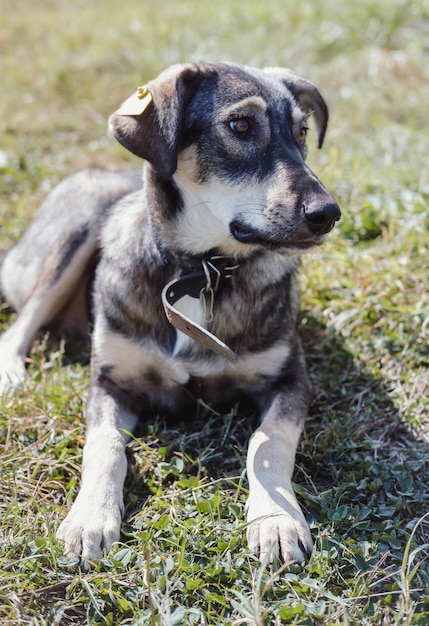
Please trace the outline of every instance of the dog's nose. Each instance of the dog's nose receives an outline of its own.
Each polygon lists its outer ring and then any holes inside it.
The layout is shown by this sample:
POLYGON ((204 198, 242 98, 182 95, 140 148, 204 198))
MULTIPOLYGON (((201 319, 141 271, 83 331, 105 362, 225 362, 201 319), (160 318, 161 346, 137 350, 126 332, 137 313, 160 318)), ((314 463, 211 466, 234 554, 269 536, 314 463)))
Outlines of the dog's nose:
POLYGON ((332 230, 334 224, 341 218, 341 212, 339 207, 334 201, 326 204, 315 203, 311 203, 308 205, 303 204, 302 207, 303 216, 310 230, 316 234, 325 234, 332 230))

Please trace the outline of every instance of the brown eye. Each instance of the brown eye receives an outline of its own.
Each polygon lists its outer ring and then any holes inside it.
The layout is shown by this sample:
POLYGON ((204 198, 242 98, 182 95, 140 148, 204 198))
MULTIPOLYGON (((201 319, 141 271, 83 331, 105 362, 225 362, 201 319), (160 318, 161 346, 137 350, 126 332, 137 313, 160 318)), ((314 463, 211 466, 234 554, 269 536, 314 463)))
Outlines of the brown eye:
POLYGON ((247 119, 243 118, 239 119, 230 121, 230 127, 234 133, 243 135, 248 133, 250 130, 250 123, 247 119))
POLYGON ((300 144, 304 142, 306 138, 308 130, 309 130, 308 127, 304 126, 300 128, 297 138, 298 143, 300 143, 300 144))

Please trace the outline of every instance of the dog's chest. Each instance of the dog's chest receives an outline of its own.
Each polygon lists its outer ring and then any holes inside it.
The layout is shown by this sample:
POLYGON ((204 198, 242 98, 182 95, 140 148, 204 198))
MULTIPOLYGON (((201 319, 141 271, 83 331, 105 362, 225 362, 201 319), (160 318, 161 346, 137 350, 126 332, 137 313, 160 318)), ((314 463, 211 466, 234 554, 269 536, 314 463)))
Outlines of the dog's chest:
POLYGON ((262 267, 259 272, 251 272, 252 281, 244 280, 239 271, 216 288, 212 305, 207 308, 207 302, 193 295, 204 292, 204 285, 174 302, 174 308, 191 321, 209 332, 236 352, 237 360, 232 362, 174 328, 169 323, 162 307, 160 286, 148 280, 131 283, 124 273, 115 284, 122 285, 121 298, 112 297, 112 292, 106 288, 106 295, 98 311, 93 337, 93 355, 94 373, 132 400, 134 397, 143 414, 147 407, 163 412, 175 414, 192 401, 200 399, 214 407, 236 402, 244 396, 258 399, 282 374, 293 349, 294 321, 289 298, 291 287, 287 279, 280 282, 267 279, 277 270, 277 266, 270 268, 262 267))
MULTIPOLYGON (((203 327, 205 326, 205 318, 208 313, 204 311, 201 300, 198 298, 187 295, 181 298, 175 305, 176 310, 193 322, 193 323, 203 327)), ((179 354, 188 352, 192 349, 194 341, 192 338, 179 330, 176 330, 176 339, 173 352, 173 357, 177 357, 179 354)))
MULTIPOLYGON (((128 391, 133 395, 143 396, 153 405, 161 406, 180 403, 180 396, 191 392, 201 393, 202 399, 216 404, 218 400, 236 398, 236 389, 257 387, 261 384, 266 384, 267 377, 276 377, 289 354, 290 348, 287 342, 282 341, 274 343, 265 350, 242 354, 234 364, 215 354, 180 331, 176 331, 175 343, 172 350, 165 350, 155 338, 142 338, 137 341, 133 338, 112 330, 101 316, 97 321, 93 337, 94 353, 99 371, 105 373, 120 389, 128 391)), ((199 298, 185 296, 174 305, 184 315, 204 328, 212 325, 205 322, 206 312, 199 298)))

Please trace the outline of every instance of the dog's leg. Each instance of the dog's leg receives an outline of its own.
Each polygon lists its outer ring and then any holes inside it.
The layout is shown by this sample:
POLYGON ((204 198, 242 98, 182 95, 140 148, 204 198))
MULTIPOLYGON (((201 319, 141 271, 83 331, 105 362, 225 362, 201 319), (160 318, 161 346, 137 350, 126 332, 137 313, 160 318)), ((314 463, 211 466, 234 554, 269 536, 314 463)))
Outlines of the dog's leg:
POLYGON ((51 252, 41 270, 40 277, 12 325, 0 338, 0 395, 14 389, 24 380, 26 375, 25 360, 35 336, 40 328, 52 321, 79 288, 79 283, 83 281, 86 269, 96 249, 96 241, 94 236, 76 247, 70 260, 70 247, 64 246, 51 252), (63 263, 67 256, 67 264, 63 263))
POLYGON ((295 496, 291 482, 294 466, 296 449, 301 434, 303 421, 308 411, 309 397, 309 388, 304 364, 302 362, 302 371, 297 373, 294 384, 276 394, 266 412, 261 425, 250 439, 247 460, 247 469, 249 484, 249 498, 247 504, 247 535, 249 548, 263 560, 277 558, 286 563, 299 562, 306 560, 312 552, 312 541, 309 528, 295 496))
POLYGON ((90 563, 102 558, 104 551, 108 551, 113 543, 119 540, 123 502, 123 489, 127 468, 125 449, 127 433, 133 431, 137 418, 116 399, 102 388, 94 386, 91 390, 87 406, 87 438, 83 453, 83 461, 81 487, 78 495, 69 513, 58 529, 57 537, 65 541, 65 552, 68 556, 80 558, 85 569, 90 563))

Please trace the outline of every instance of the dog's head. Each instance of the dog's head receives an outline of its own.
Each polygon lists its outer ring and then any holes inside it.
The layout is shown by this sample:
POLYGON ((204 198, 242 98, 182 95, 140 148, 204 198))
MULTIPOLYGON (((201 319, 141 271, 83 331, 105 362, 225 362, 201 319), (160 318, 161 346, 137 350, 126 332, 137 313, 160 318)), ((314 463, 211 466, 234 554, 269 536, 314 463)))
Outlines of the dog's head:
POLYGON ((334 199, 305 163, 308 119, 311 115, 315 122, 318 148, 322 146, 328 120, 328 109, 317 88, 310 82, 283 68, 255 69, 227 63, 172 66, 149 84, 142 94, 142 107, 134 109, 134 97, 129 106, 121 107, 110 119, 110 127, 115 137, 127 148, 150 163, 157 175, 171 181, 181 194, 181 207, 174 216, 174 226, 170 230, 170 246, 186 254, 202 255, 213 250, 232 256, 244 256, 261 247, 295 254, 322 243, 340 216, 340 210, 334 199))

